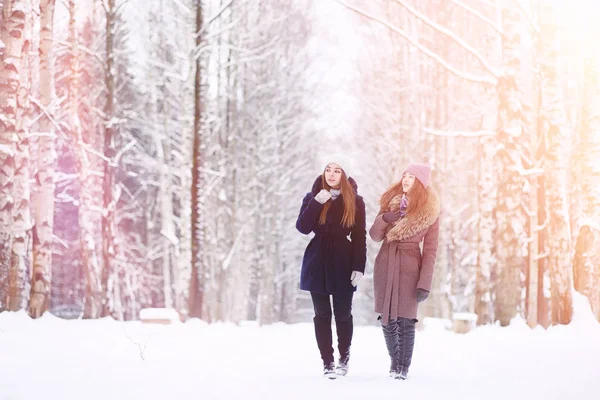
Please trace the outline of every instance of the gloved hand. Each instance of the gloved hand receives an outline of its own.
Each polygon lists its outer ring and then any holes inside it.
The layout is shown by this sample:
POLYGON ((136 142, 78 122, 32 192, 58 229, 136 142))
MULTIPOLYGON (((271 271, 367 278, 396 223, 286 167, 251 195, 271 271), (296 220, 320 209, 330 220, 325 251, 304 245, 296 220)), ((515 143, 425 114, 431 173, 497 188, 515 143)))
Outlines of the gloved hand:
POLYGON ((316 199, 315 200, 321 204, 323 204, 329 200, 332 196, 330 192, 328 190, 324 189, 322 189, 314 198, 316 199))
POLYGON ((428 297, 430 292, 424 289, 420 288, 419 289, 418 287, 416 295, 418 304, 419 303, 426 300, 428 297))
POLYGON ((358 283, 363 276, 364 275, 362 272, 358 271, 352 271, 350 279, 351 279, 351 282, 352 286, 356 287, 358 283))
POLYGON ((384 221, 384 222, 388 223, 388 224, 396 221, 400 219, 401 213, 400 209, 396 209, 398 210, 389 211, 383 214, 382 217, 384 221))

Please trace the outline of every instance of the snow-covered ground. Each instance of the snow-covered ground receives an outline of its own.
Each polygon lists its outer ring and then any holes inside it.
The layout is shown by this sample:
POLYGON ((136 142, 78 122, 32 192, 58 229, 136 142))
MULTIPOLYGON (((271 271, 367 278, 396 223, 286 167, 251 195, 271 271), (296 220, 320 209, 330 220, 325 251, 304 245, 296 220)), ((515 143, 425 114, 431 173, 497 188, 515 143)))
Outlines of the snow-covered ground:
POLYGON ((197 320, 169 326, 133 322, 121 323, 110 319, 66 321, 47 315, 34 322, 23 313, 0 313, 0 400, 67 399, 246 399, 362 399, 487 399, 600 400, 600 324, 593 319, 588 307, 578 296, 574 322, 567 326, 531 330, 519 319, 509 327, 487 326, 463 335, 447 332, 438 321, 430 320, 423 332, 419 330, 409 381, 397 381, 387 377, 388 359, 381 331, 375 326, 356 327, 349 376, 332 381, 322 378, 320 362, 311 324, 259 326, 252 324, 206 324, 197 320))

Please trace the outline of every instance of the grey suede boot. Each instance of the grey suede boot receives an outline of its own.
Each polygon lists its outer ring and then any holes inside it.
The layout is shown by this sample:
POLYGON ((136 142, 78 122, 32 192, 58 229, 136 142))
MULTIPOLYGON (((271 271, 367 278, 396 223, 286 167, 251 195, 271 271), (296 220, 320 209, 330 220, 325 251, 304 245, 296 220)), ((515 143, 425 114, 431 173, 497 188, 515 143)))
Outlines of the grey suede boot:
POLYGON ((400 379, 407 379, 408 371, 411 364, 414 347, 416 329, 415 324, 415 320, 404 318, 398 318, 396 322, 398 333, 399 352, 398 363, 399 370, 398 377, 400 379))
POLYGON ((398 326, 395 320, 390 320, 388 324, 382 324, 382 328, 391 363, 389 372, 391 377, 396 378, 400 375, 399 360, 399 343, 398 326))

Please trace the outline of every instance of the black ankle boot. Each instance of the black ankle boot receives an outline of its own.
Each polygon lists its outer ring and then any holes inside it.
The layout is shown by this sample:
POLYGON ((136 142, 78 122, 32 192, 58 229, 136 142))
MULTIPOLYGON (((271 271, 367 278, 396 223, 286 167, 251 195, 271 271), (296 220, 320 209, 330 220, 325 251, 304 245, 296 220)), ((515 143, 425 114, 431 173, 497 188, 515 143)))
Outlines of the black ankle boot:
POLYGON ((313 318, 315 331, 315 336, 320 353, 324 368, 324 375, 329 367, 331 367, 332 372, 335 373, 334 368, 335 368, 334 359, 334 353, 332 339, 331 314, 328 316, 316 316, 313 318))
POLYGON ((323 372, 323 376, 330 379, 334 379, 338 376, 337 375, 335 368, 335 364, 336 363, 333 362, 329 363, 324 363, 323 372))
POLYGON ((353 319, 351 315, 349 319, 338 321, 336 318, 336 330, 338 339, 339 361, 335 372, 339 375, 344 376, 348 373, 350 354, 351 344, 353 333, 353 319))

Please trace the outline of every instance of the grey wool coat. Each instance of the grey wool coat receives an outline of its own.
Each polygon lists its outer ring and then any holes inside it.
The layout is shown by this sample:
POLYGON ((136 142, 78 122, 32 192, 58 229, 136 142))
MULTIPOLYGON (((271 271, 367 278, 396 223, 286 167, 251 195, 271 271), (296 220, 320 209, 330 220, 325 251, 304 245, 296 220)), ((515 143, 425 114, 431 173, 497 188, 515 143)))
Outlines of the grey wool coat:
POLYGON ((416 292, 418 287, 430 292, 438 245, 439 229, 439 218, 441 207, 438 193, 431 186, 427 190, 427 200, 422 209, 393 223, 389 224, 382 219, 382 213, 399 208, 402 196, 396 196, 390 203, 389 209, 380 211, 369 231, 369 235, 374 241, 383 243, 375 260, 373 278, 374 286, 375 312, 383 315, 383 323, 387 324, 389 320, 401 317, 411 319, 416 319, 417 313, 417 305, 416 292), (420 245, 423 241, 422 251, 420 245))

